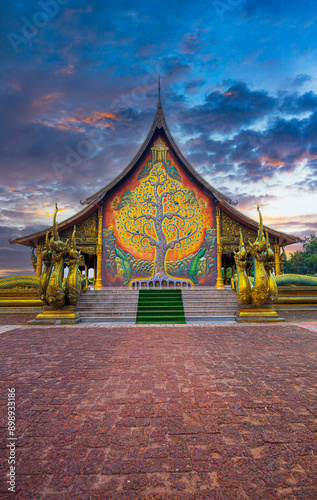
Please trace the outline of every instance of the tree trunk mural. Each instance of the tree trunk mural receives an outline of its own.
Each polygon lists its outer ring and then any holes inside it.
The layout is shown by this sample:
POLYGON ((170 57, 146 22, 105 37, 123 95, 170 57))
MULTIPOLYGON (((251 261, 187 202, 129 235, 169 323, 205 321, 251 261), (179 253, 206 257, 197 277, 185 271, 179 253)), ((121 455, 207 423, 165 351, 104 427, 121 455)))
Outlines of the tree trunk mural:
POLYGON ((193 242, 201 237, 204 223, 204 217, 193 192, 182 187, 180 183, 180 177, 176 167, 169 167, 161 161, 154 164, 150 171, 145 166, 139 175, 138 179, 143 179, 134 191, 127 191, 123 193, 121 201, 115 208, 118 213, 118 231, 123 241, 129 242, 135 248, 142 251, 146 255, 151 249, 155 249, 154 276, 167 276, 166 264, 166 257, 169 250, 182 250, 186 251, 193 242))

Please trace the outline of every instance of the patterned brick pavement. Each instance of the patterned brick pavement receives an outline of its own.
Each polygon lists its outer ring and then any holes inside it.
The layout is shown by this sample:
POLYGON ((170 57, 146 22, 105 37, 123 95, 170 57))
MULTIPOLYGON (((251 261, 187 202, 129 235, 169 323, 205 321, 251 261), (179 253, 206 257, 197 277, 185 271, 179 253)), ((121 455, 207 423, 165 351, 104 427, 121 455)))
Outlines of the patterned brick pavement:
POLYGON ((36 314, 37 313, 29 314, 22 313, 14 314, 10 314, 0 313, 0 326, 3 325, 19 325, 26 324, 28 320, 31 320, 35 318, 36 314))
POLYGON ((17 327, 0 333, 1 344, 1 443, 2 447, 0 496, 4 499, 133 499, 210 499, 214 500, 265 499, 317 499, 316 463, 317 447, 317 362, 317 333, 291 324, 275 325, 235 325, 188 327, 112 327, 82 325, 78 327, 17 327), (17 424, 16 473, 17 494, 6 493, 7 455, 6 401, 8 386, 16 389, 17 424))

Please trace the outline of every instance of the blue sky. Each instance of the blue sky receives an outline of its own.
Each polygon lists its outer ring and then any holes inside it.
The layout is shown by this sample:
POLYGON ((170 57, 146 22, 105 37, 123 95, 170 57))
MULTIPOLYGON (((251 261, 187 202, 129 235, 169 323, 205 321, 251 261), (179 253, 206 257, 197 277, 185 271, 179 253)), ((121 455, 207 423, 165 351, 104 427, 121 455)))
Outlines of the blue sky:
POLYGON ((171 132, 183 153, 195 169, 213 186, 238 201, 238 209, 257 220, 256 204, 260 202, 265 224, 301 237, 316 233, 317 223, 317 74, 316 70, 317 32, 316 26, 317 12, 316 2, 233 0, 156 2, 59 0, 21 1, 1 2, 1 69, 0 102, 1 111, 0 268, 3 275, 31 272, 29 249, 8 244, 8 239, 29 234, 50 224, 55 201, 61 208, 60 220, 69 217, 80 209, 79 200, 84 199, 107 184, 125 168, 145 139, 154 117, 157 99, 157 73, 160 72, 164 113, 171 132))

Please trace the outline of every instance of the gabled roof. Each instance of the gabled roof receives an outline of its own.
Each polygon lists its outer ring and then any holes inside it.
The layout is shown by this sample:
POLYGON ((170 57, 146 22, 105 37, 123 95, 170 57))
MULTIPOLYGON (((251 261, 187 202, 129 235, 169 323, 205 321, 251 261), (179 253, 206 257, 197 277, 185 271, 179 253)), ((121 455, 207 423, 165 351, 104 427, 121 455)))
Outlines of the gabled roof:
MULTIPOLYGON (((145 156, 147 149, 155 135, 159 133, 165 136, 170 149, 174 155, 179 161, 185 171, 203 190, 212 196, 219 207, 226 213, 234 219, 254 230, 258 230, 258 223, 243 214, 232 206, 236 203, 221 193, 206 182, 193 168, 184 157, 175 142, 168 128, 163 111, 160 96, 160 86, 157 108, 154 120, 150 130, 144 142, 136 155, 126 168, 109 184, 90 197, 80 203, 86 207, 75 215, 59 224, 59 233, 82 221, 97 210, 99 206, 103 204, 104 197, 122 183, 139 164, 143 156, 145 156)), ((45 238, 46 229, 25 237, 14 240, 10 240, 11 245, 16 243, 30 246, 36 245, 37 241, 45 238)), ((298 242, 299 238, 285 233, 279 232, 266 226, 263 227, 267 229, 270 236, 279 239, 281 244, 286 245, 298 242)))
POLYGON ((235 204, 232 200, 222 194, 207 183, 193 168, 184 157, 177 146, 169 130, 165 119, 159 94, 158 104, 154 120, 150 130, 144 142, 136 155, 128 165, 112 182, 90 197, 85 200, 80 202, 83 205, 94 202, 98 202, 104 198, 106 194, 126 179, 138 164, 154 136, 157 130, 161 132, 164 131, 170 148, 174 154, 180 161, 185 171, 201 185, 201 187, 211 193, 216 200, 224 200, 230 204, 235 204))

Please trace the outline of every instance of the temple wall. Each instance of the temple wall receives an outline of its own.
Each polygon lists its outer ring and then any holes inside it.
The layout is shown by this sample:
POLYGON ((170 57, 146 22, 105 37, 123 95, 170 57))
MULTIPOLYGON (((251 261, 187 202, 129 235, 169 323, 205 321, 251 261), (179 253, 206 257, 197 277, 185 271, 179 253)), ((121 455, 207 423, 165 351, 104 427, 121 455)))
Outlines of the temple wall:
MULTIPOLYGON (((90 254, 96 254, 97 234, 97 212, 95 212, 81 222, 77 223, 76 228, 76 247, 83 252, 90 254)), ((63 241, 70 240, 73 232, 74 226, 73 226, 63 231, 59 232, 60 237, 63 241)))
MULTIPOLYGON (((221 211, 221 233, 222 245, 223 253, 231 253, 239 248, 240 232, 241 230, 245 246, 248 252, 250 251, 250 247, 249 242, 254 243, 257 237, 258 231, 257 229, 252 229, 240 223, 225 213, 226 212, 221 211)), ((275 240, 273 237, 269 237, 270 244, 274 249, 275 240)))
POLYGON ((214 201, 183 171, 181 166, 163 141, 155 139, 150 146, 148 154, 131 175, 119 188, 104 200, 103 215, 103 243, 102 274, 103 286, 128 286, 131 281, 138 278, 149 279, 158 273, 163 267, 167 276, 190 281, 196 285, 213 286, 216 281, 216 209, 214 201))

